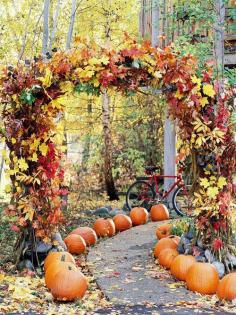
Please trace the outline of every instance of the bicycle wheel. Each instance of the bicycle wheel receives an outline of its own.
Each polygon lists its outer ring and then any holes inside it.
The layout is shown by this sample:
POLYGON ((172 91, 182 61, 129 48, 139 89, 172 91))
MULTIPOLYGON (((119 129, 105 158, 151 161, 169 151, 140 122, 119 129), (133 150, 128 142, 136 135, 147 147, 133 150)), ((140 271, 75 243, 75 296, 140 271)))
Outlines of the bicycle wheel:
POLYGON ((176 189, 173 195, 172 201, 173 205, 174 208, 177 214, 183 216, 190 216, 192 215, 193 207, 193 197, 190 192, 191 186, 192 185, 188 185, 184 186, 181 186, 176 189))
POLYGON ((144 181, 141 180, 134 182, 129 188, 126 195, 126 204, 130 211, 133 207, 143 207, 147 209, 149 211, 153 203, 155 197, 155 193, 152 186, 148 183, 144 181))

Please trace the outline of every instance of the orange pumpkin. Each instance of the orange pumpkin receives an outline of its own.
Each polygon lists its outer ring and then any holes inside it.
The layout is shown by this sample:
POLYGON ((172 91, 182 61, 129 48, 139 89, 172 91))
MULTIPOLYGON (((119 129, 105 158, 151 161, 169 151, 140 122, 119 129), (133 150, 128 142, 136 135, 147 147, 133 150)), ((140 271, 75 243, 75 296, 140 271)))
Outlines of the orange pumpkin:
POLYGON ((144 208, 140 207, 136 207, 132 209, 130 213, 130 217, 134 226, 141 225, 147 223, 148 219, 148 211, 144 208))
POLYGON ((219 299, 228 300, 230 301, 236 299, 236 272, 228 274, 221 279, 223 280, 220 280, 217 290, 217 297, 218 295, 219 299))
POLYGON ((180 237, 176 235, 171 235, 167 237, 171 239, 177 244, 178 245, 180 241, 180 237))
POLYGON ((85 252, 86 248, 86 244, 84 239, 79 235, 75 234, 70 234, 72 235, 68 235, 64 240, 65 243, 69 252, 72 254, 80 254, 85 252))
POLYGON ((97 241, 97 236, 95 232, 92 228, 88 227, 78 227, 69 234, 76 234, 81 236, 85 241, 87 246, 89 246, 94 245, 97 241))
POLYGON ((170 269, 171 265, 173 261, 179 254, 177 250, 175 249, 169 248, 165 248, 167 249, 162 250, 159 255, 158 258, 159 264, 167 269, 170 269))
POLYGON ((69 266, 70 267, 75 271, 77 270, 77 267, 72 263, 68 262, 54 261, 56 262, 52 262, 48 267, 45 273, 45 283, 48 289, 50 289, 54 282, 54 278, 58 271, 59 271, 64 268, 69 266))
POLYGON ((66 252, 53 252, 49 253, 44 262, 44 267, 45 271, 46 271, 50 264, 58 261, 65 262, 70 262, 74 264, 75 266, 75 261, 73 257, 70 253, 66 252))
POLYGON ((187 286, 189 290, 203 294, 215 294, 218 286, 219 280, 218 272, 217 271, 214 265, 208 263, 194 262, 190 267, 187 272, 186 281, 187 286))
POLYGON ((164 204, 158 204, 153 206, 152 205, 150 212, 151 220, 154 221, 159 221, 168 220, 169 218, 169 212, 167 208, 164 204))
POLYGON ((112 219, 106 219, 100 218, 96 220, 93 226, 93 228, 95 231, 98 237, 104 237, 108 236, 111 237, 115 235, 115 225, 112 219))
POLYGON ((171 265, 171 274, 176 278, 185 282, 187 274, 188 270, 192 265, 195 261, 195 258, 191 255, 184 255, 180 254, 182 255, 178 255, 173 261, 171 265))
POLYGON ((154 248, 154 255, 157 259, 162 250, 169 248, 177 250, 178 244, 176 240, 170 236, 171 237, 164 238, 158 241, 154 248))
POLYGON ((53 276, 54 281, 50 285, 51 292, 53 296, 56 300, 67 301, 72 301, 79 298, 81 299, 84 295, 88 287, 86 278, 85 277, 78 269, 76 270, 75 271, 73 267, 67 265, 63 267, 59 268, 58 272, 56 272, 54 278, 53 276))
POLYGON ((132 222, 129 216, 122 214, 117 214, 113 219, 115 225, 116 231, 120 231, 121 232, 131 228, 132 226, 132 222))
POLYGON ((156 231, 156 235, 158 239, 160 239, 170 236, 171 234, 172 225, 170 224, 166 224, 162 225, 158 227, 157 227, 156 231))

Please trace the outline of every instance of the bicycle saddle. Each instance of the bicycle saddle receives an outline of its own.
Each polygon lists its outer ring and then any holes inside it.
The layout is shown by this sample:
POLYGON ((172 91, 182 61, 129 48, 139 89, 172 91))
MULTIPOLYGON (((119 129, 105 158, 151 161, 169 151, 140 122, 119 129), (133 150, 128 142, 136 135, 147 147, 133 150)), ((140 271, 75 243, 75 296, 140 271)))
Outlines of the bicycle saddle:
POLYGON ((146 166, 145 169, 147 172, 154 172, 160 168, 156 166, 146 166))

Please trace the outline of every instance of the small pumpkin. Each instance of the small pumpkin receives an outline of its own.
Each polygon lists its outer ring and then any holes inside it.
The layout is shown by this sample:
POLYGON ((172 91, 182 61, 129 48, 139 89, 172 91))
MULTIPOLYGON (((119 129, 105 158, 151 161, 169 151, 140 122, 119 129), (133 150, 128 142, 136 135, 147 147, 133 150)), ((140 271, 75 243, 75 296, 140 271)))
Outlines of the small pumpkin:
POLYGON ((69 234, 64 240, 65 243, 69 252, 72 254, 79 254, 84 253, 86 249, 86 245, 85 241, 80 235, 74 234, 69 234))
POLYGON ((122 214, 117 214, 113 219, 115 225, 116 231, 117 231, 121 232, 131 228, 132 226, 132 222, 130 217, 126 215, 122 214))
POLYGON ((165 225, 161 225, 157 227, 156 231, 156 235, 158 239, 160 239, 170 236, 171 234, 172 225, 170 224, 163 224, 165 225))
POLYGON ((66 252, 50 252, 47 256, 45 260, 44 261, 44 267, 45 271, 46 271, 50 264, 59 261, 66 262, 70 262, 74 264, 75 266, 75 261, 73 257, 70 253, 66 252))
POLYGON ((165 248, 167 249, 162 250, 159 255, 158 258, 159 264, 167 269, 170 269, 171 265, 173 261, 179 254, 177 250, 175 249, 169 248, 165 248))
POLYGON ((66 266, 59 268, 58 272, 55 273, 54 280, 52 284, 53 285, 50 285, 51 292, 53 296, 56 300, 65 301, 72 301, 79 298, 80 299, 83 297, 88 287, 86 278, 85 277, 78 269, 76 270, 71 266, 66 265, 66 266))
POLYGON ((230 301, 236 299, 236 272, 234 272, 229 274, 228 274, 221 279, 223 280, 220 280, 217 290, 217 296, 221 299, 230 301))
POLYGON ((81 236, 85 241, 87 246, 89 246, 94 245, 97 241, 97 236, 95 232, 92 228, 88 227, 78 227, 69 234, 76 234, 81 236))
POLYGON ((150 216, 152 221, 159 221, 168 220, 169 218, 169 212, 167 208, 164 204, 157 204, 152 206, 150 212, 150 216))
POLYGON ((77 269, 77 267, 72 263, 68 262, 54 261, 56 262, 52 262, 48 267, 45 273, 45 283, 48 289, 51 289, 54 283, 54 277, 56 276, 57 272, 64 268, 69 267, 71 267, 75 272, 77 269))
POLYGON ((207 263, 195 262, 195 263, 191 265, 187 272, 186 279, 186 283, 189 290, 203 294, 215 294, 218 286, 219 280, 218 272, 217 271, 214 265, 207 263))
POLYGON ((170 236, 170 237, 163 238, 157 242, 157 243, 154 248, 154 255, 157 259, 162 250, 169 248, 177 250, 178 244, 177 240, 173 237, 170 236))
POLYGON ((141 225, 147 223, 148 219, 148 212, 145 208, 139 207, 134 207, 130 212, 130 216, 132 223, 134 226, 141 225))
POLYGON ((171 274, 176 278, 185 282, 187 274, 188 270, 192 265, 194 262, 195 264, 195 258, 191 255, 184 255, 180 254, 182 255, 178 255, 173 261, 171 265, 171 274))
POLYGON ((176 235, 171 235, 167 237, 171 239, 177 244, 178 245, 180 241, 180 237, 176 235))
POLYGON ((96 220, 93 226, 93 228, 96 233, 98 237, 104 237, 108 236, 111 237, 115 235, 115 225, 112 219, 106 219, 100 218, 96 220))

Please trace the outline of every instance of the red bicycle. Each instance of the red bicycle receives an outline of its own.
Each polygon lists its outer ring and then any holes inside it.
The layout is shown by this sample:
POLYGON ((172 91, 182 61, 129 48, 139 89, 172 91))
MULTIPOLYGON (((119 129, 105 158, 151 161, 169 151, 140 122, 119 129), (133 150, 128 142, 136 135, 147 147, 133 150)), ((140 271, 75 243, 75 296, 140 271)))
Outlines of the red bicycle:
POLYGON ((134 207, 144 207, 148 210, 150 210, 151 206, 159 202, 167 201, 168 196, 173 192, 172 201, 173 207, 177 214, 182 216, 191 215, 192 209, 192 197, 190 191, 192 185, 185 184, 182 175, 173 176, 171 175, 160 175, 155 173, 159 168, 155 166, 149 166, 145 168, 145 173, 150 176, 140 178, 130 186, 127 192, 126 197, 126 204, 130 211, 134 207), (164 191, 163 186, 164 182, 164 178, 174 179, 174 182, 168 191, 164 191))

